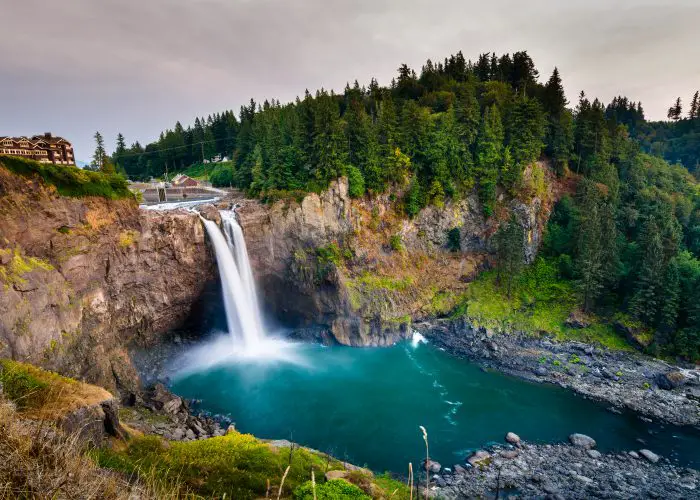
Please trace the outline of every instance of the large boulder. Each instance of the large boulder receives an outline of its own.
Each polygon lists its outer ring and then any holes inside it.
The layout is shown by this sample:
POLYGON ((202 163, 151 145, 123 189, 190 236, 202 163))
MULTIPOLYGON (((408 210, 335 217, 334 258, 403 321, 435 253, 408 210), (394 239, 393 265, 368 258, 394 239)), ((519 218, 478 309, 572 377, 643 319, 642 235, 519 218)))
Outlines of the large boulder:
POLYGON ((428 470, 428 472, 432 474, 436 474, 440 472, 442 468, 440 463, 436 461, 433 460, 429 460, 423 459, 421 463, 421 466, 422 470, 428 470))
POLYGON ((671 390, 682 386, 686 383, 687 379, 683 373, 677 370, 672 371, 658 375, 655 380, 658 387, 665 390, 671 390))
POLYGON ((491 462, 492 458, 490 453, 484 450, 478 450, 471 455, 467 458, 467 462, 473 467, 484 467, 488 466, 491 462))
POLYGON ((639 455, 640 455, 652 463, 656 463, 660 460, 660 456, 653 452, 647 449, 643 449, 639 450, 639 455))
POLYGON ((574 433, 569 436, 569 440, 572 445, 582 448, 586 449, 590 449, 595 448, 597 444, 595 440, 589 436, 582 434, 578 433, 574 433))

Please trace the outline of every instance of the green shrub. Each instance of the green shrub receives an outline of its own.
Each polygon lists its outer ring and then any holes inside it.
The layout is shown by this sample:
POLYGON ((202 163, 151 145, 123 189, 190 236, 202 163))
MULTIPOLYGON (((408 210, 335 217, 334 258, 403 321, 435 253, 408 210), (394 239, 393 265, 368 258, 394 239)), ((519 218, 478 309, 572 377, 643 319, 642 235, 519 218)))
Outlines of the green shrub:
POLYGON ((218 187, 231 187, 234 183, 233 174, 234 172, 233 163, 223 163, 216 165, 209 175, 209 180, 213 186, 218 187))
MULTIPOLYGON (((365 494, 360 488, 341 479, 335 479, 327 482, 316 485, 316 498, 319 500, 369 500, 372 498, 365 494)), ((312 481, 308 481, 294 490, 294 500, 314 500, 312 481)))
POLYGON ((130 198, 134 195, 129 191, 126 179, 118 174, 105 174, 101 172, 95 172, 81 169, 75 166, 55 165, 51 163, 41 163, 23 158, 0 155, 0 163, 13 173, 28 177, 38 176, 48 185, 55 186, 60 195, 72 197, 97 196, 112 199, 130 198))
POLYGON ((390 237, 390 246, 393 251, 403 251, 404 247, 401 236, 400 234, 395 234, 390 237))
POLYGON ((332 263, 338 265, 342 263, 344 255, 337 243, 334 242, 324 247, 317 247, 316 252, 319 263, 323 264, 327 264, 332 263))
POLYGON ((347 169, 349 186, 349 193, 350 197, 355 198, 362 197, 365 193, 365 182, 364 177, 362 173, 358 168, 353 165, 348 165, 347 169))

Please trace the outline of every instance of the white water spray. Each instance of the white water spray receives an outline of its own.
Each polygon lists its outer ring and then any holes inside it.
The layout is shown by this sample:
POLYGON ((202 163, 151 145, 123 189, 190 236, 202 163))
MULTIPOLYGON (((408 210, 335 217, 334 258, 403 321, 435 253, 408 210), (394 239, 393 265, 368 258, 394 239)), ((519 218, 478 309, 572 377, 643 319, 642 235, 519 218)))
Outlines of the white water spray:
POLYGON ((246 349, 257 350, 264 337, 257 301, 254 292, 254 283, 241 232, 242 250, 237 251, 246 257, 239 258, 239 262, 248 268, 241 274, 226 239, 215 222, 202 218, 205 227, 214 247, 221 280, 223 295, 228 327, 230 334, 243 340, 246 349))

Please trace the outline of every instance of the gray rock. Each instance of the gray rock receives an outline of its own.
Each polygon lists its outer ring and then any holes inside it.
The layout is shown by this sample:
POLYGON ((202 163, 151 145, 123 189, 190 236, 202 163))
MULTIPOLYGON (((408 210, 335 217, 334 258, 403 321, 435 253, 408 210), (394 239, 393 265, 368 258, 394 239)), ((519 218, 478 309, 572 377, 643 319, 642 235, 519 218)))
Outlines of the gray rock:
POLYGON ((190 440, 194 440, 196 437, 194 433, 191 429, 187 429, 185 435, 186 438, 190 440))
POLYGON ((655 380, 659 388, 666 390, 671 390, 682 386, 686 383, 686 379, 685 375, 681 372, 677 370, 658 375, 655 380))
POLYGON ((471 456, 467 458, 467 462, 473 467, 482 466, 486 466, 490 464, 491 458, 491 454, 488 452, 483 450, 479 450, 474 452, 471 456))
POLYGON ((505 437, 506 442, 507 442, 516 446, 520 446, 521 439, 518 435, 512 432, 508 432, 505 437))
POLYGON ((569 436, 569 441, 575 446, 586 449, 590 449, 595 448, 597 443, 594 439, 589 436, 582 434, 576 433, 569 436))
POLYGON ((499 456, 500 456, 507 459, 512 459, 517 458, 518 454, 520 453, 516 450, 503 450, 499 452, 499 456))
POLYGON ((534 371, 535 374, 542 377, 547 376, 548 372, 548 370, 543 366, 538 366, 534 371))
POLYGON ((426 459, 422 459, 421 466, 422 470, 426 470, 427 469, 429 473, 434 474, 435 474, 439 473, 442 468, 441 464, 436 461, 432 460, 428 460, 426 466, 426 459))
POLYGON ((590 449, 586 452, 588 456, 594 459, 600 459, 602 455, 599 451, 592 449, 590 449))
POLYGON ((627 453, 629 456, 635 459, 639 459, 640 457, 640 455, 635 451, 631 451, 627 453))
POLYGON ((641 449, 640 451, 639 449, 639 454, 648 460, 653 463, 656 463, 660 460, 660 456, 647 449, 641 449))
POLYGON ((467 472, 465 468, 458 464, 457 464, 453 466, 454 474, 454 475, 461 476, 461 475, 465 475, 467 472))

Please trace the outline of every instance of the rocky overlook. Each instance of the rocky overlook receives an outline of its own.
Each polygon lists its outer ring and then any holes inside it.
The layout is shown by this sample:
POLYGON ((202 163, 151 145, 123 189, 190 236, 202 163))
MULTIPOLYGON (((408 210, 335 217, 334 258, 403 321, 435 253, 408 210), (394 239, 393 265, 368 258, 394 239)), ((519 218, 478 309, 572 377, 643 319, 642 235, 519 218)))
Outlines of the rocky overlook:
POLYGON ((203 229, 197 215, 183 212, 160 213, 140 210, 133 200, 110 200, 96 197, 72 198, 58 196, 54 189, 38 181, 16 176, 0 166, 0 339, 0 356, 26 361, 95 383, 109 389, 135 389, 138 378, 129 361, 126 345, 131 342, 151 343, 184 319, 207 281, 214 276, 213 260, 207 248, 203 229))

